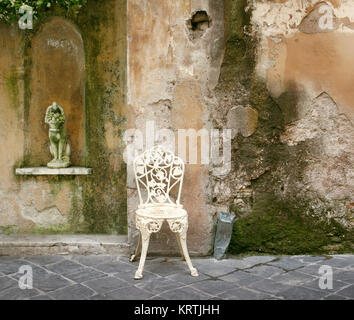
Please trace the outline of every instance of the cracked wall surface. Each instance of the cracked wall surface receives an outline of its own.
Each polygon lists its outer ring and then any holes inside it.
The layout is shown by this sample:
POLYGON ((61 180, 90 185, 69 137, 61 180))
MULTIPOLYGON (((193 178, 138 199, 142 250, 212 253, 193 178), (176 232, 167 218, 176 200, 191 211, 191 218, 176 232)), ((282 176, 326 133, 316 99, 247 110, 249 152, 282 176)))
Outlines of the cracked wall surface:
MULTIPOLYGON (((222 59, 224 42, 223 5, 222 1, 194 0, 162 1, 148 1, 130 0, 128 4, 129 72, 128 81, 128 127, 145 132, 147 121, 153 121, 156 129, 168 129, 174 132, 177 140, 177 129, 193 129, 198 130, 211 127, 210 115, 215 101, 213 90, 217 83, 222 59), (193 28, 191 22, 194 15, 202 24, 193 28)), ((207 254, 211 250, 215 211, 210 200, 209 189, 209 168, 204 164, 187 165, 181 202, 189 213, 189 223, 188 244, 192 253, 207 254)), ((152 237, 151 251, 170 253, 178 251, 175 238, 165 225, 162 232, 152 237)), ((128 188, 128 214, 132 240, 136 238, 134 213, 138 205, 137 192, 133 182, 128 188)), ((133 173, 128 168, 128 180, 133 173)), ((158 136, 155 142, 164 142, 158 136)))
POLYGON ((307 150, 300 160, 304 163, 303 174, 296 180, 297 186, 304 198, 309 198, 318 211, 327 207, 327 216, 333 216, 346 225, 350 224, 350 212, 345 207, 353 202, 354 128, 354 117, 352 81, 354 77, 354 73, 351 67, 353 63, 352 47, 353 39, 354 5, 352 1, 339 1, 283 1, 276 3, 272 1, 257 2, 251 0, 253 30, 259 37, 257 64, 257 75, 267 83, 267 88, 284 113, 285 129, 281 136, 281 142, 286 144, 290 153, 298 147, 307 145, 307 150))
MULTIPOLYGON (((166 2, 130 1, 128 7, 129 64, 128 97, 129 112, 128 127, 140 129, 142 133, 153 123, 156 129, 168 129, 174 131, 177 140, 177 130, 183 128, 231 129, 231 171, 217 175, 213 166, 187 165, 186 178, 183 191, 183 203, 188 211, 190 220, 189 243, 192 253, 206 254, 212 251, 217 211, 236 211, 239 217, 251 214, 253 206, 269 194, 282 201, 305 203, 308 211, 320 218, 334 218, 346 227, 352 226, 353 179, 352 175, 353 159, 353 117, 351 84, 352 72, 347 66, 352 64, 351 48, 353 5, 350 1, 248 1, 244 0, 206 1, 166 2), (319 28, 319 22, 323 22, 323 12, 331 15, 334 23, 325 31, 319 28), (197 34, 193 34, 192 21, 198 13, 203 23, 197 34)), ((136 241, 134 214, 138 201, 132 170, 128 165, 128 215, 131 242, 136 241)), ((175 240, 166 228, 153 238, 152 251, 168 253, 177 252, 175 240)), ((265 213, 272 205, 263 207, 265 213)), ((163 141, 156 137, 156 143, 163 141)))
POLYGON ((35 22, 33 30, 21 31, 16 23, 11 26, 0 22, 0 103, 2 114, 0 120, 0 233, 38 233, 43 234, 86 233, 127 234, 126 201, 125 184, 126 180, 125 167, 122 157, 121 137, 125 122, 126 54, 126 0, 106 0, 99 3, 90 0, 79 15, 64 12, 60 7, 54 6, 35 22), (45 166, 50 159, 48 129, 44 122, 46 108, 55 101, 63 107, 67 121, 66 125, 73 150, 71 159, 74 166, 88 166, 95 173, 91 176, 15 177, 15 169, 20 167, 45 166))

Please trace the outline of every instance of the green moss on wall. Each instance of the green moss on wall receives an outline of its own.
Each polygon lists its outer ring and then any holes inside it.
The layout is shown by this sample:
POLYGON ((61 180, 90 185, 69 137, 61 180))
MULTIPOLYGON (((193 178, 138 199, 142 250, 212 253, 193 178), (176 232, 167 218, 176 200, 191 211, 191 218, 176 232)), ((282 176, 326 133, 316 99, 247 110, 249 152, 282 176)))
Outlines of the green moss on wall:
POLYGON ((19 91, 18 78, 16 70, 14 66, 13 67, 12 65, 10 74, 5 78, 5 83, 11 100, 11 104, 14 109, 18 109, 19 107, 19 91))
POLYGON ((1 234, 8 235, 17 234, 19 230, 19 227, 17 226, 5 226, 7 227, 0 226, 0 236, 1 234))
POLYGON ((264 194, 257 199, 252 211, 245 217, 241 217, 236 222, 234 226, 233 234, 229 249, 230 253, 237 254, 244 253, 285 254, 289 255, 296 254, 322 254, 335 252, 340 253, 354 252, 354 238, 353 233, 348 231, 341 225, 333 219, 319 218, 317 214, 313 214, 304 202, 282 200, 271 194, 264 194))
MULTIPOLYGON (((270 95, 264 82, 257 77, 255 72, 256 60, 257 38, 249 35, 251 10, 246 11, 247 0, 225 0, 226 13, 226 51, 216 92, 222 106, 224 96, 228 97, 229 106, 225 106, 226 110, 236 105, 250 106, 258 112, 258 125, 255 133, 250 137, 244 137, 240 134, 232 141, 232 158, 235 170, 243 169, 250 178, 257 171, 263 172, 270 179, 278 179, 269 173, 280 166, 282 159, 289 159, 289 149, 279 140, 285 126, 282 110, 270 95)), ((264 181, 264 191, 274 184, 264 181)), ((257 186, 251 187, 261 189, 260 182, 264 180, 258 180, 257 186)))
POLYGON ((335 220, 324 220, 327 210, 325 202, 319 199, 323 203, 313 212, 310 195, 298 187, 307 166, 308 153, 315 148, 310 140, 291 147, 281 142, 280 138, 285 129, 286 124, 297 119, 296 107, 298 103, 297 88, 291 85, 285 93, 276 100, 272 98, 263 80, 258 78, 255 71, 258 42, 258 38, 249 32, 251 28, 250 23, 251 10, 247 11, 247 0, 225 0, 225 55, 216 92, 220 104, 226 111, 236 105, 250 106, 258 112, 258 127, 251 137, 243 137, 240 133, 232 142, 232 160, 234 172, 242 172, 242 178, 247 177, 250 184, 248 188, 253 194, 250 206, 241 209, 235 204, 230 205, 230 210, 238 215, 239 219, 235 224, 230 249, 233 254, 248 253, 293 254, 342 252, 353 252, 354 236, 335 220))
POLYGON ((86 63, 86 134, 87 148, 86 152, 87 166, 92 167, 94 172, 89 182, 84 185, 84 203, 83 212, 89 233, 99 233, 122 234, 127 233, 126 176, 126 168, 123 161, 123 149, 121 136, 125 120, 124 112, 125 104, 126 68, 126 34, 125 29, 117 30, 118 19, 126 20, 126 1, 120 1, 120 17, 116 17, 114 13, 116 9, 116 1, 107 0, 103 2, 88 1, 86 15, 81 15, 78 23, 81 29, 85 45, 86 63), (105 125, 108 121, 112 123, 120 134, 116 136, 117 150, 113 151, 108 148, 105 138, 105 125), (107 43, 109 39, 108 35, 116 35, 118 31, 121 40, 117 46, 117 38, 113 39, 113 43, 107 43), (111 55, 105 51, 114 49, 111 55), (103 59, 98 62, 100 55, 103 59))
POLYGON ((29 234, 42 235, 48 235, 67 234, 73 234, 71 226, 67 224, 60 224, 58 225, 47 228, 43 227, 37 227, 29 234))

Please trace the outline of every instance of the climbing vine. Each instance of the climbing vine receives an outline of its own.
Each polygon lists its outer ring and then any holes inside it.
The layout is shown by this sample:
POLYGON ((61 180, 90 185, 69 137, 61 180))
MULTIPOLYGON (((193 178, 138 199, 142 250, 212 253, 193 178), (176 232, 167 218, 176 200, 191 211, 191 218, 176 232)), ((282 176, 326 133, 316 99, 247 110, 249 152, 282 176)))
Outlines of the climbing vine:
POLYGON ((49 10, 56 5, 68 11, 71 10, 76 13, 80 10, 80 9, 88 0, 0 0, 0 21, 8 23, 12 23, 18 21, 22 15, 19 13, 21 6, 26 5, 33 9, 33 18, 37 19, 45 12, 49 10))

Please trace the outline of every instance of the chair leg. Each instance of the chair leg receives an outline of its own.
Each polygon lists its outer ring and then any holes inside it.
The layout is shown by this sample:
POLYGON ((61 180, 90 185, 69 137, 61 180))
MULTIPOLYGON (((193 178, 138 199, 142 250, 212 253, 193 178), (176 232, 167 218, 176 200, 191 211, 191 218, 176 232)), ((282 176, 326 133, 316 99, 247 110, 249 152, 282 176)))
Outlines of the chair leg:
POLYGON ((142 240, 141 238, 141 234, 139 231, 139 236, 138 243, 136 249, 135 254, 132 255, 130 259, 130 262, 134 262, 139 255, 141 251, 142 240))
POLYGON ((179 249, 181 256, 183 261, 185 261, 185 258, 181 244, 180 237, 179 238, 179 233, 175 233, 179 249))
POLYGON ((191 275, 194 277, 198 277, 199 275, 196 268, 193 267, 188 251, 187 246, 186 240, 187 236, 187 228, 185 227, 183 231, 179 233, 178 234, 178 235, 180 239, 182 249, 185 259, 186 262, 191 272, 191 275))
POLYGON ((143 271, 146 258, 149 244, 150 236, 150 234, 146 228, 143 228, 139 231, 141 232, 142 246, 142 250, 139 265, 138 269, 135 274, 135 279, 142 279, 143 277, 143 271))

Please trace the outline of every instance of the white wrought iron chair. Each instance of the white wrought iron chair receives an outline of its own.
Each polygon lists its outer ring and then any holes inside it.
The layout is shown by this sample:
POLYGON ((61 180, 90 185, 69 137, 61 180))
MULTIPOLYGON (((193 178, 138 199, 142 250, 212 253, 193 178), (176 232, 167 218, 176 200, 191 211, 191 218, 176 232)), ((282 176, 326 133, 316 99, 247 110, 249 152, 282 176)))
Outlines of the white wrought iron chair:
POLYGON ((136 212, 136 226, 140 233, 138 245, 135 254, 131 257, 130 261, 134 261, 141 252, 140 263, 135 275, 135 279, 141 279, 143 276, 143 270, 149 245, 150 235, 160 231, 163 223, 166 219, 171 230, 176 235, 177 241, 182 257, 186 262, 190 270, 192 276, 197 277, 199 273, 193 266, 189 256, 186 241, 188 225, 188 216, 187 212, 180 203, 180 199, 184 174, 184 163, 182 159, 176 156, 171 152, 157 146, 145 152, 134 160, 134 168, 135 176, 140 203, 136 212), (177 190, 177 198, 174 202, 169 195, 172 190, 177 190))

